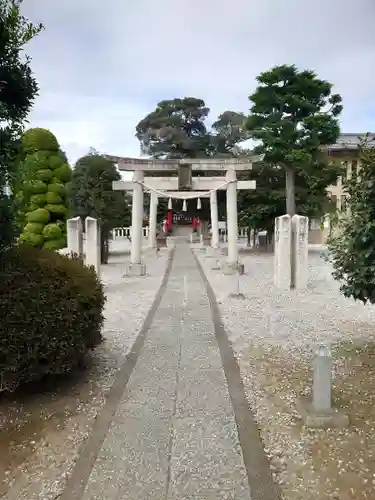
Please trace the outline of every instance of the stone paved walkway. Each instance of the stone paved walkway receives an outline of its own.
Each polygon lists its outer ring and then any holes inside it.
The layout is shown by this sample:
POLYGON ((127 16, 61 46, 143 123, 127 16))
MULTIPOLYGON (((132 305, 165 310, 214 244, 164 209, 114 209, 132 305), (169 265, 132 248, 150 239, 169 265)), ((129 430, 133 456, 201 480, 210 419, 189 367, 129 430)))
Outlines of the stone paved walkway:
MULTIPOLYGON (((204 500, 218 499, 239 500, 272 499, 268 494, 251 496, 243 449, 251 443, 240 444, 237 427, 239 419, 232 404, 233 396, 228 389, 219 346, 216 339, 211 307, 205 284, 194 256, 188 245, 177 245, 169 277, 160 303, 153 318, 138 359, 131 360, 135 366, 115 408, 102 442, 94 434, 86 447, 86 463, 92 460, 92 467, 80 467, 79 461, 62 499, 98 500, 102 499, 113 500, 181 500, 185 499, 204 500)), ((260 447, 256 442, 255 451, 260 447)))

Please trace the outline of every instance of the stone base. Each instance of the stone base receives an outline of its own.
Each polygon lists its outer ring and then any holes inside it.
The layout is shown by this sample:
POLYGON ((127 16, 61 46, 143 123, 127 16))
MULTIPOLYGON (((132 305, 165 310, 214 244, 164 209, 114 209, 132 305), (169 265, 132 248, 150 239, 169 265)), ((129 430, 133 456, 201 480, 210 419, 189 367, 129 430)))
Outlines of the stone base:
POLYGON ((332 409, 327 411, 321 411, 317 412, 314 408, 311 402, 306 399, 301 399, 298 403, 298 409, 300 413, 304 423, 307 427, 316 428, 345 428, 349 426, 349 417, 345 414, 336 409, 332 409))
POLYGON ((127 269, 125 273, 125 276, 133 277, 136 276, 145 276, 146 274, 146 265, 142 263, 143 264, 130 264, 127 269))
POLYGON ((238 263, 231 263, 225 262, 221 265, 221 269, 224 275, 231 275, 236 273, 238 268, 238 263))

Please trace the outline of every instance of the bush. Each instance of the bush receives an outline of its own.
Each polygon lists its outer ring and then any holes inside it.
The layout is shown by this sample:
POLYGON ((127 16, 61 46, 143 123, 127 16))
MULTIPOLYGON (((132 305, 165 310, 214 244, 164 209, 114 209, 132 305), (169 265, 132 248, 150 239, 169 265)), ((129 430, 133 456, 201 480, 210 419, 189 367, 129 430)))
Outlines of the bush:
POLYGON ((33 222, 37 223, 46 224, 48 221, 50 216, 49 211, 43 208, 39 208, 35 210, 27 213, 27 218, 28 222, 33 222))
POLYGON ((58 374, 68 372, 80 365, 85 355, 102 341, 101 332, 105 299, 102 286, 93 269, 85 267, 80 260, 66 257, 49 250, 41 250, 25 244, 21 244, 3 252, 0 262, 0 373, 1 383, 0 390, 12 390, 21 384, 32 381, 37 381, 49 374, 58 374))
POLYGON ((51 223, 53 224, 48 224, 44 227, 43 231, 43 235, 45 239, 49 240, 60 239, 62 238, 62 231, 60 227, 55 223, 51 223))
POLYGON ((24 133, 21 140, 24 151, 28 153, 32 153, 40 151, 57 151, 59 147, 58 143, 55 137, 49 130, 41 128, 34 128, 30 129, 24 133))

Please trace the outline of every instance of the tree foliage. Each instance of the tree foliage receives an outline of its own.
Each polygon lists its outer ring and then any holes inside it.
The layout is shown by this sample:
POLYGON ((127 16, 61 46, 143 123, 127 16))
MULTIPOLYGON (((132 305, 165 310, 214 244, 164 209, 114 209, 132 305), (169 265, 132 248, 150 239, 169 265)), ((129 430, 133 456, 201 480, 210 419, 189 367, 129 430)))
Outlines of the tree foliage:
POLYGON ((10 0, 0 0, 0 249, 11 243, 13 239, 12 224, 12 208, 9 193, 5 192, 6 187, 11 183, 12 168, 17 151, 17 142, 23 122, 31 108, 33 101, 39 89, 30 69, 30 59, 23 54, 23 46, 41 31, 42 26, 32 24, 20 14, 19 4, 10 0))
POLYGON ((246 118, 244 114, 229 110, 222 113, 209 129, 205 123, 210 111, 202 99, 190 97, 162 101, 157 104, 156 109, 143 118, 136 127, 136 135, 140 142, 142 153, 157 158, 181 159, 186 158, 199 158, 213 156, 237 156, 241 150, 238 145, 250 136, 246 128, 246 118))
POLYGON ((333 277, 341 282, 341 290, 344 295, 365 302, 375 303, 375 174, 375 149, 374 145, 365 140, 361 143, 359 156, 361 165, 360 175, 344 181, 344 185, 348 199, 349 212, 340 216, 334 233, 330 238, 328 244, 334 269, 333 277))
POLYGON ((338 175, 337 165, 326 161, 323 147, 335 143, 340 133, 338 118, 342 110, 341 97, 337 94, 332 94, 332 86, 329 82, 319 79, 313 71, 299 71, 295 66, 281 65, 261 74, 257 79, 259 84, 256 90, 249 98, 252 103, 251 112, 246 124, 252 138, 260 142, 254 152, 264 155, 264 161, 271 166, 279 166, 284 169, 286 177, 286 213, 294 215, 296 208, 296 176, 301 175, 305 177, 307 184, 312 191, 323 184, 329 185, 338 175))
POLYGON ((204 123, 209 111, 203 100, 191 97, 186 97, 181 99, 165 100, 158 103, 156 109, 139 122, 136 128, 136 135, 141 144, 141 149, 142 153, 156 158, 193 158, 206 156, 210 145, 206 127, 204 123))
MULTIPOLYGON (((281 167, 269 165, 263 162, 253 164, 252 170, 242 175, 243 179, 256 181, 256 190, 240 191, 238 195, 240 211, 240 218, 242 223, 257 231, 264 230, 273 233, 275 218, 285 214, 285 173, 281 167)), ((321 178, 309 179, 302 171, 297 171, 295 177, 295 198, 297 213, 301 213, 310 218, 321 218, 333 209, 333 205, 327 195, 326 186, 335 182, 337 174, 327 179, 328 174, 336 173, 336 169, 321 169, 324 174, 321 178)))
POLYGON ((228 157, 239 156, 244 153, 240 145, 249 138, 249 133, 246 127, 246 116, 242 113, 228 110, 221 114, 216 121, 212 124, 211 141, 211 154, 217 157, 228 157))
POLYGON ((73 216, 79 216, 84 220, 88 215, 99 220, 101 227, 101 241, 102 245, 101 258, 102 263, 107 263, 108 259, 108 242, 111 230, 119 226, 130 225, 130 217, 129 200, 121 191, 113 191, 112 186, 113 181, 121 180, 121 176, 114 164, 99 154, 92 151, 91 153, 79 159, 76 163, 74 170, 69 192, 70 204, 73 216))

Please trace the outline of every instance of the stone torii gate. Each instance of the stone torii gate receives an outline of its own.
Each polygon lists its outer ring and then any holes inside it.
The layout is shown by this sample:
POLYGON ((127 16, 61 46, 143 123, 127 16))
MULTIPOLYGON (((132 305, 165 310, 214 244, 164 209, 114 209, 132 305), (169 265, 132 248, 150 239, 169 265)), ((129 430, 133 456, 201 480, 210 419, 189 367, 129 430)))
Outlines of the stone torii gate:
POLYGON ((218 159, 212 158, 173 160, 136 159, 106 155, 107 159, 117 164, 119 171, 134 171, 132 181, 113 181, 113 190, 133 191, 132 204, 132 234, 131 261, 128 274, 135 275, 144 275, 146 271, 141 259, 143 208, 143 195, 145 190, 151 192, 149 228, 150 234, 150 242, 153 247, 156 243, 156 218, 158 197, 175 198, 187 200, 210 196, 212 240, 211 245, 214 249, 219 248, 218 213, 217 202, 217 190, 227 190, 227 219, 228 241, 228 255, 226 264, 223 270, 228 273, 237 271, 238 262, 237 233, 238 229, 237 214, 237 189, 251 190, 256 188, 256 181, 238 181, 236 171, 252 170, 252 162, 261 161, 260 157, 253 158, 252 161, 236 159, 218 159), (155 172, 178 172, 178 177, 148 177, 143 174, 150 171, 155 172), (224 171, 226 176, 204 177, 192 176, 192 171, 197 172, 224 171))

